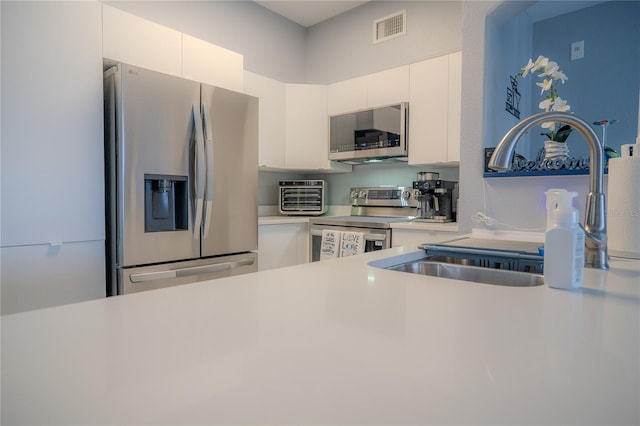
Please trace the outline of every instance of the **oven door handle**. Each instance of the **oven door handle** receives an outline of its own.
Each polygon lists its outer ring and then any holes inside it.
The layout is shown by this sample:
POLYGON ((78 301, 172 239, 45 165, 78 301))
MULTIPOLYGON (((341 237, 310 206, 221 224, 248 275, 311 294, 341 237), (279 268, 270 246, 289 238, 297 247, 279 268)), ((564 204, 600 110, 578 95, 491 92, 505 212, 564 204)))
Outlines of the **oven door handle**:
MULTIPOLYGON (((384 241, 386 240, 386 236, 385 234, 381 234, 365 233, 363 238, 367 241, 384 241)), ((311 229, 309 233, 313 236, 322 236, 322 230, 315 229, 311 229)))

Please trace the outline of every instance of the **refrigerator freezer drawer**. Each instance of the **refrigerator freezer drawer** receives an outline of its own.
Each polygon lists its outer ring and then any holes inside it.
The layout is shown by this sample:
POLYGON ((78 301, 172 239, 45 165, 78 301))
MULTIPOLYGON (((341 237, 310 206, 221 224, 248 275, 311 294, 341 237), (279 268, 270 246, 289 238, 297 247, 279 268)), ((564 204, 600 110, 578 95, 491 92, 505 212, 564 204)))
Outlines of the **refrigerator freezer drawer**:
POLYGON ((249 252, 248 253, 212 258, 135 268, 121 269, 119 273, 119 294, 125 294, 203 281, 258 271, 257 253, 249 252))

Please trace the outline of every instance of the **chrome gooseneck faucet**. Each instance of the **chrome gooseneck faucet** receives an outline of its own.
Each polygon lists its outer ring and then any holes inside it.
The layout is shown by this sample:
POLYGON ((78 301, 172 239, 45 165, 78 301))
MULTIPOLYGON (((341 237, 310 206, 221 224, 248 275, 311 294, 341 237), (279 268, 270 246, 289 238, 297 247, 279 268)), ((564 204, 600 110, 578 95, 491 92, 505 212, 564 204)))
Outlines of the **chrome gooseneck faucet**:
POLYGON ((511 165, 515 146, 518 140, 531 128, 544 122, 559 122, 570 125, 581 134, 589 147, 590 157, 589 180, 589 191, 587 198, 585 217, 583 228, 585 232, 585 267, 601 269, 609 269, 608 265, 605 208, 605 197, 603 191, 603 147, 596 134, 583 119, 569 113, 552 111, 539 113, 524 119, 507 132, 497 146, 489 162, 489 167, 495 170, 509 170, 511 165))

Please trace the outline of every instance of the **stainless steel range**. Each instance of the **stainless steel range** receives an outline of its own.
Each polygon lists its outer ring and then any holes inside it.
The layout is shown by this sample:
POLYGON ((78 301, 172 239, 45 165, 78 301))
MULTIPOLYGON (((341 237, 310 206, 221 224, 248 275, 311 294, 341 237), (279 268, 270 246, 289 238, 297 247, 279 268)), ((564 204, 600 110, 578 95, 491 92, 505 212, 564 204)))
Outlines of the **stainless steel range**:
POLYGON ((391 223, 411 221, 416 217, 420 202, 414 198, 414 193, 411 187, 389 186, 381 186, 377 187, 361 187, 351 188, 350 193, 351 216, 319 217, 310 219, 310 261, 320 261, 320 250, 322 239, 322 230, 327 229, 344 232, 364 232, 365 246, 365 252, 368 252, 390 248, 392 243, 392 236, 391 223))

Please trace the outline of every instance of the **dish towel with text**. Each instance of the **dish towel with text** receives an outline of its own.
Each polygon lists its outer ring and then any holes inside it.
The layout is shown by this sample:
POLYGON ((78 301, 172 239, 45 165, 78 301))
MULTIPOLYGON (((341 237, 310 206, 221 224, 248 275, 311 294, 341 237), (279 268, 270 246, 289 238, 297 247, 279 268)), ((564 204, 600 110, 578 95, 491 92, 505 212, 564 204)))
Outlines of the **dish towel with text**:
POLYGON ((340 257, 352 256, 364 253, 365 245, 364 237, 364 233, 356 232, 342 232, 342 235, 340 247, 340 257))
POLYGON ((326 229, 322 231, 322 238, 320 252, 320 260, 330 259, 339 257, 340 252, 341 234, 343 234, 339 231, 329 230, 326 229))

